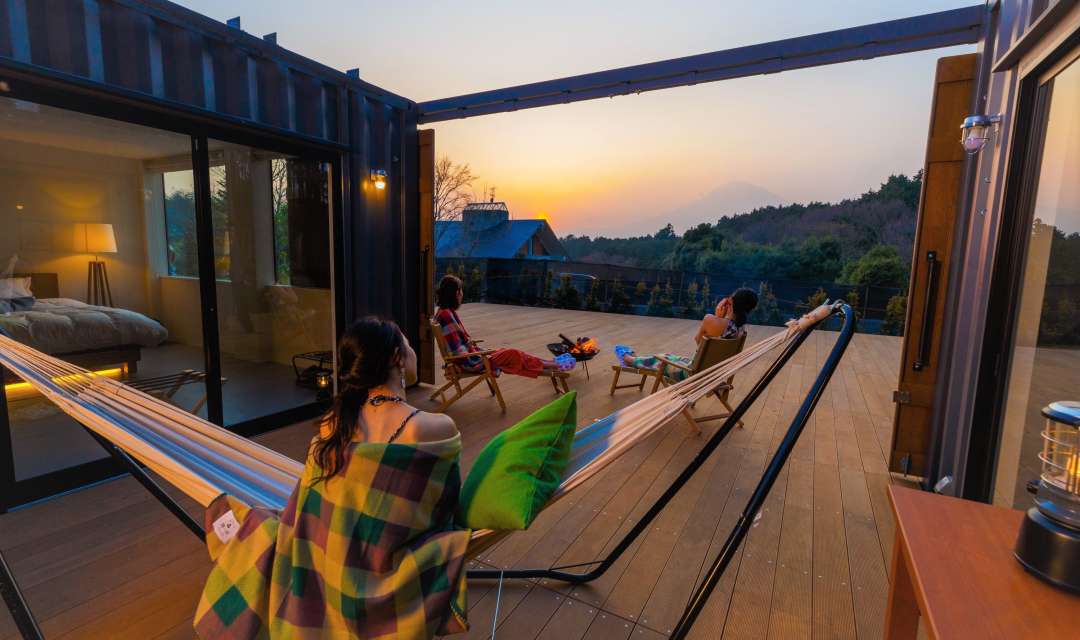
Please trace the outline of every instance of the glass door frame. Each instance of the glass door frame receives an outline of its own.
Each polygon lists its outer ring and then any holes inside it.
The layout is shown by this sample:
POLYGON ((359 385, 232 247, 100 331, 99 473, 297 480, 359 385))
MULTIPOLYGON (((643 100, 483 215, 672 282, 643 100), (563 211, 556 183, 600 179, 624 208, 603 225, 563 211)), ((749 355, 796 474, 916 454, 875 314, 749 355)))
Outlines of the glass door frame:
MULTIPOLYGON (((202 334, 207 387, 207 420, 224 427, 224 403, 222 391, 222 373, 216 267, 210 178, 209 139, 241 144, 264 150, 289 154, 329 164, 330 246, 331 271, 333 334, 336 338, 344 330, 344 318, 340 311, 344 306, 344 289, 340 284, 340 234, 342 215, 342 153, 316 153, 275 145, 269 141, 240 140, 233 136, 203 132, 191 135, 198 256, 198 273, 202 314, 202 334)), ((230 425, 230 431, 248 436, 317 416, 323 408, 318 401, 230 425)), ((333 363, 336 369, 336 353, 333 363)))
MULTIPOLYGON (((248 123, 159 107, 136 98, 114 95, 45 77, 4 70, 2 75, 8 86, 3 96, 189 136, 192 143, 192 165, 196 188, 196 229, 202 314, 204 364, 206 372, 207 414, 211 422, 222 424, 223 410, 216 288, 213 265, 213 236, 209 194, 209 163, 206 141, 211 138, 324 162, 330 165, 330 218, 333 330, 335 338, 342 333, 346 321, 345 250, 344 240, 348 145, 318 142, 298 137, 261 131, 248 123)), ((22 480, 16 478, 6 395, 0 390, 0 505, 0 515, 10 509, 124 474, 124 468, 109 456, 22 480)), ((294 408, 231 425, 229 430, 245 436, 250 436, 317 416, 325 408, 316 401, 294 408)))
POLYGON ((986 326, 982 345, 964 477, 962 497, 985 502, 992 502, 999 451, 1003 433, 1007 390, 1013 358, 1013 346, 1020 310, 1015 302, 1020 296, 1034 215, 1040 170, 1055 76, 1072 62, 1080 65, 1080 32, 1044 62, 1031 69, 1019 83, 1014 136, 1008 164, 1002 209, 1003 215, 989 291, 986 326))

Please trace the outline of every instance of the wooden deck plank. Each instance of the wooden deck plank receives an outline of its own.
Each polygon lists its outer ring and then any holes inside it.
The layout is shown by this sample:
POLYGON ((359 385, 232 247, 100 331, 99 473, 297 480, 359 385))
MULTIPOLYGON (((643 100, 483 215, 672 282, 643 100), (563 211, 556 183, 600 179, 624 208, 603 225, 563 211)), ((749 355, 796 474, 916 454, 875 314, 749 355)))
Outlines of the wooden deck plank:
MULTIPOLYGON (((883 586, 894 526, 884 488, 894 480, 885 464, 891 418, 891 387, 899 364, 900 338, 859 334, 822 398, 758 521, 694 627, 691 637, 879 637, 883 586)), ((119 479, 0 517, 0 542, 48 637, 191 638, 191 617, 209 565, 204 548, 130 479, 119 479)), ((546 640, 657 638, 669 633, 706 566, 718 552, 835 339, 836 332, 817 331, 745 416, 746 428, 734 430, 703 470, 664 512, 643 540, 637 543, 598 586, 573 589, 561 584, 506 581, 502 595, 498 637, 542 638, 546 640)), ((600 559, 696 453, 704 441, 676 420, 539 518, 530 531, 516 533, 486 552, 475 566, 546 566, 600 559)), ((611 346, 630 343, 641 352, 691 352, 695 321, 473 304, 461 310, 471 331, 491 346, 513 346, 541 354, 558 333, 597 337, 605 351, 591 366, 591 380, 576 370, 569 384, 579 392, 579 421, 582 425, 644 396, 631 389, 609 396, 611 346)), ((503 376, 499 382, 510 407, 504 416, 488 393, 474 392, 449 409, 463 433, 464 471, 488 440, 553 397, 548 382, 503 376)), ((496 599, 493 580, 469 584, 471 630, 464 638, 488 638, 496 599)), ((302 456, 312 431, 307 423, 259 436, 261 442, 295 457, 302 456)), ((731 397, 734 406, 768 365, 768 357, 740 373, 731 397)), ((750 327, 751 343, 778 331, 777 327, 750 327)), ((13 622, 0 614, 0 639, 14 637, 13 622)), ((433 408, 422 389, 412 391, 409 398, 423 408, 433 408)), ((716 403, 706 399, 697 410, 711 413, 716 403)))
POLYGON ((789 463, 787 486, 777 560, 777 566, 768 625, 768 639, 811 638, 813 594, 813 579, 811 575, 813 568, 813 462, 793 459, 789 463))
POLYGON ((814 469, 813 568, 813 635, 817 637, 840 638, 854 638, 856 634, 850 580, 838 469, 834 466, 815 463, 814 469))

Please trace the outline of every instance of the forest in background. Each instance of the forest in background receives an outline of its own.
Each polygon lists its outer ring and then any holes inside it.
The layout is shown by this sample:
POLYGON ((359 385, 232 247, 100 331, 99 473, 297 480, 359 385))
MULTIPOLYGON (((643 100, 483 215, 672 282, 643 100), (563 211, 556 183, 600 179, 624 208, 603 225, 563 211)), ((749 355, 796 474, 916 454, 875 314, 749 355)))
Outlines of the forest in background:
POLYGON ((572 260, 591 263, 697 271, 729 277, 907 288, 922 173, 911 176, 891 175, 880 186, 857 197, 834 203, 815 202, 762 207, 743 214, 722 217, 714 223, 702 223, 678 236, 670 224, 651 235, 627 238, 594 237, 569 235, 561 239, 572 260))

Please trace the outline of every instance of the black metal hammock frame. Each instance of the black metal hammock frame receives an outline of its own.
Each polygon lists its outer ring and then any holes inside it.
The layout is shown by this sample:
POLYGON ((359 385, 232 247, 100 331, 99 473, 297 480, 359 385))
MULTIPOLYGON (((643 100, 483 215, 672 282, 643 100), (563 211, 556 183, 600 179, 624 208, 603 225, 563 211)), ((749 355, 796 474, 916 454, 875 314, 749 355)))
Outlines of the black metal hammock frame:
MULTIPOLYGON (((685 638, 743 541, 824 392, 855 332, 855 316, 849 305, 839 302, 832 305, 829 314, 803 331, 786 346, 694 458, 649 509, 603 559, 580 564, 540 568, 505 570, 486 569, 468 571, 471 579, 526 579, 545 578, 576 584, 591 582, 603 575, 650 525, 682 488, 703 465, 814 330, 838 314, 844 320, 837 339, 763 474, 721 549, 692 593, 680 618, 670 636, 672 640, 685 638), (581 572, 568 571, 593 567, 581 572)), ((137 462, 119 448, 91 431, 86 430, 158 500, 201 540, 205 538, 203 527, 157 484, 137 462)), ((27 640, 45 640, 43 635, 4 558, 0 552, 0 592, 23 638, 27 640)))

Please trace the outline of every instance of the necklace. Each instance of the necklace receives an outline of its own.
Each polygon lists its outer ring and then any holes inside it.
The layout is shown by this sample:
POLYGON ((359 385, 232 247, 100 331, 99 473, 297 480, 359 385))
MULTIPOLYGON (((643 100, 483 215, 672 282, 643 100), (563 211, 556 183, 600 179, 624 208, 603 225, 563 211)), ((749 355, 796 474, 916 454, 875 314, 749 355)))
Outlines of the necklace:
POLYGON ((378 406, 386 402, 402 403, 406 400, 400 396, 394 395, 381 394, 370 397, 367 401, 367 403, 373 406, 378 406))

